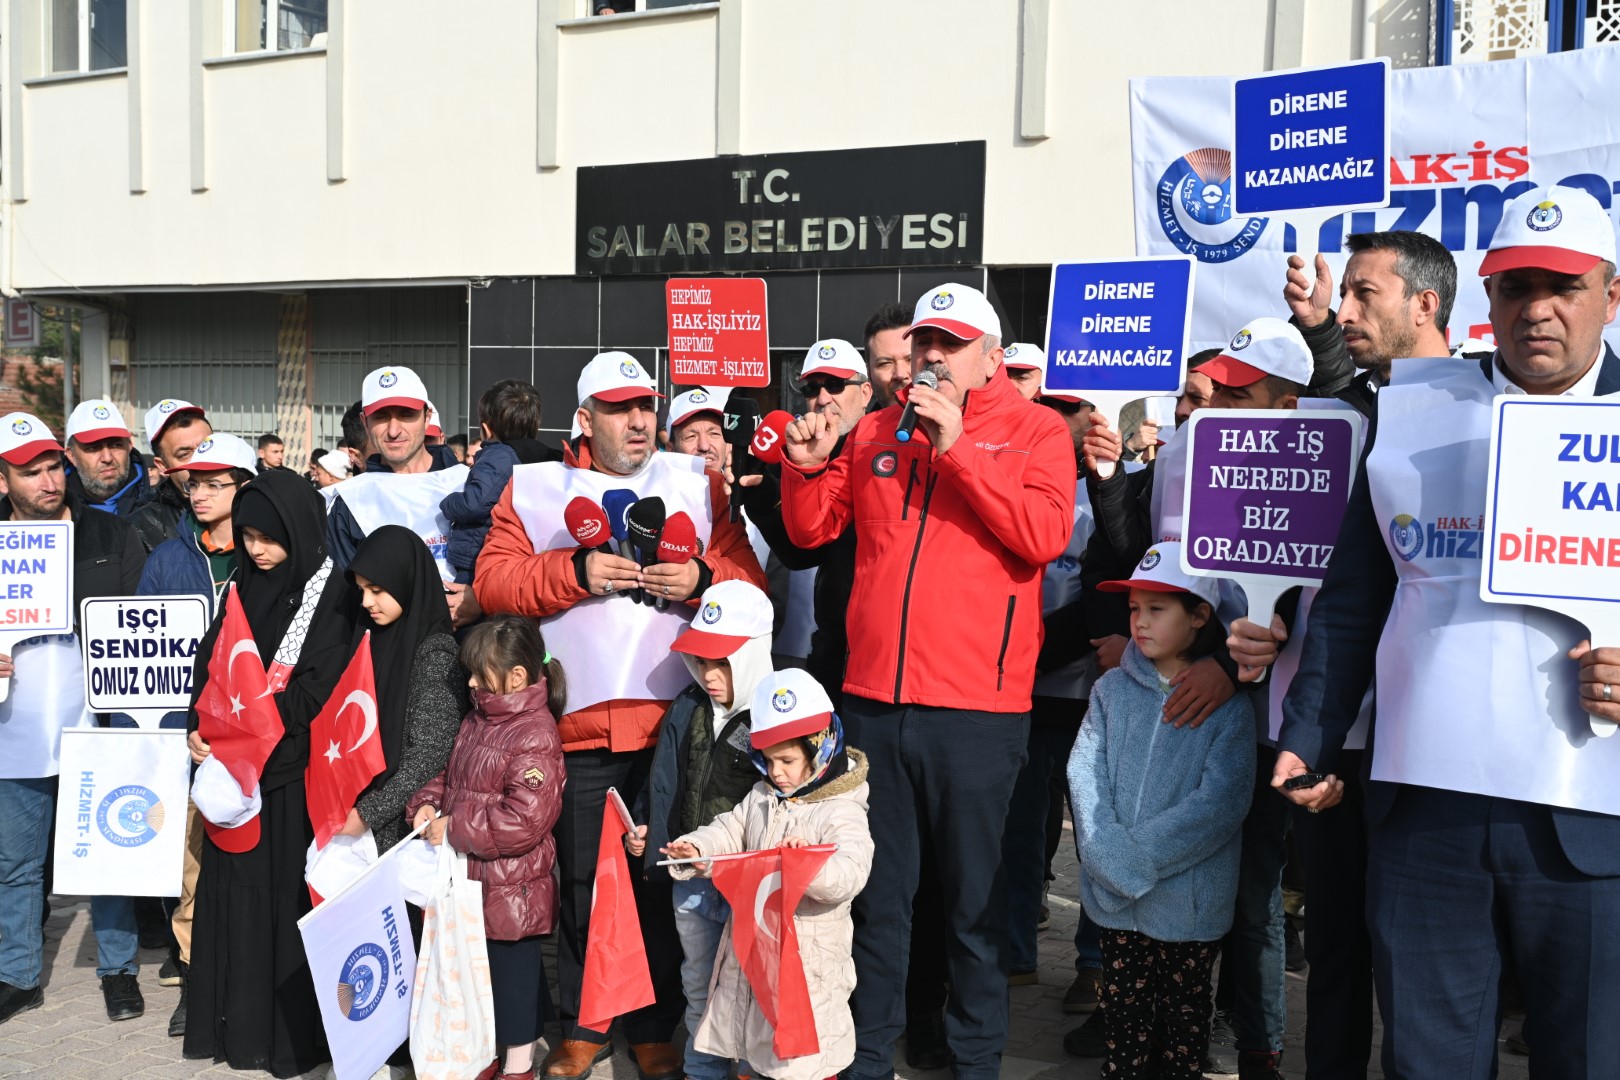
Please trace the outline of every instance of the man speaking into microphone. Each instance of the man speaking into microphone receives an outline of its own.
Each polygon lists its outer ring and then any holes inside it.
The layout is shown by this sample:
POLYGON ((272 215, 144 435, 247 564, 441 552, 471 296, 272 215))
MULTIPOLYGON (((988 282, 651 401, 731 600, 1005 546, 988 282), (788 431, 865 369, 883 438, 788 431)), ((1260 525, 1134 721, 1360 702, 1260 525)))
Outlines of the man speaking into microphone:
POLYGON ((813 412, 786 428, 782 507, 788 535, 810 548, 837 537, 853 523, 857 539, 843 714, 851 743, 866 752, 872 770, 871 831, 879 847, 872 875, 857 901, 856 986, 851 1001, 857 1032, 857 1056, 846 1077, 887 1077, 901 1027, 912 901, 924 838, 938 863, 945 915, 945 947, 951 992, 945 1026, 956 1077, 998 1077, 1008 1018, 1005 901, 1000 856, 1006 809, 1026 747, 1034 668, 1041 641, 1041 581, 1044 565, 1064 551, 1073 525, 1076 468, 1072 440, 1060 416, 1023 399, 1003 370, 1000 321, 983 294, 967 286, 947 283, 920 298, 909 334, 913 370, 933 373, 938 389, 912 384, 907 401, 918 422, 910 440, 896 438, 903 409, 891 408, 861 418, 837 457, 838 425, 813 412))
MULTIPOLYGON (((557 720, 569 775, 555 832, 560 876, 558 967, 564 1037, 541 1064, 542 1077, 582 1077, 612 1052, 611 1034, 578 1027, 595 862, 607 790, 614 787, 632 805, 646 782, 665 707, 691 676, 669 647, 690 622, 694 601, 713 581, 741 579, 763 588, 765 579, 740 523, 730 522, 724 480, 698 457, 655 452, 657 393, 652 379, 634 358, 622 351, 596 355, 578 378, 578 437, 565 446, 564 461, 518 466, 491 516, 491 528, 478 561, 473 589, 485 611, 539 617, 549 648, 569 673, 567 712, 557 720), (616 534, 621 511, 629 522, 647 524, 649 516, 636 504, 657 497, 668 515, 686 514, 705 543, 704 554, 683 562, 640 561, 600 547, 601 524, 582 538, 573 533, 583 519, 566 511, 575 498, 602 507, 616 534), (638 589, 667 608, 635 602, 629 594, 638 589)), ((657 1001, 618 1020, 643 1078, 681 1077, 683 1055, 670 1040, 684 1010, 669 876, 635 874, 636 900, 657 1001)))

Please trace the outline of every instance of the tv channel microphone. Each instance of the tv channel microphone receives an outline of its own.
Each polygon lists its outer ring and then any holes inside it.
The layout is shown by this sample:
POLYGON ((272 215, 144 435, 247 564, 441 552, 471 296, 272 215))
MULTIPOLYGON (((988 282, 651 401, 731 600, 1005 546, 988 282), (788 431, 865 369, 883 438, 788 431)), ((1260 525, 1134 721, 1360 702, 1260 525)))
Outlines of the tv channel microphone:
MULTIPOLYGON (((658 548, 659 538, 665 524, 666 512, 664 501, 659 496, 651 496, 639 500, 630 506, 626 515, 630 558, 642 567, 653 565, 658 561, 658 548)), ((637 602, 651 605, 654 598, 645 590, 637 588, 630 591, 637 602)))
POLYGON ((601 505, 584 496, 575 496, 565 507, 565 526, 573 540, 581 547, 604 553, 613 553, 613 546, 608 542, 612 534, 607 515, 601 505))
MULTIPOLYGON (((724 438, 730 448, 731 468, 735 478, 758 474, 763 471, 762 465, 747 452, 760 422, 759 406, 753 399, 733 392, 728 398, 722 420, 724 438)), ((741 520, 743 510, 738 500, 732 499, 729 519, 734 522, 741 520)))
POLYGON ((776 465, 782 463, 784 451, 785 427, 794 420, 792 414, 784 410, 777 409, 766 414, 760 422, 749 445, 750 453, 757 459, 767 465, 776 465))
MULTIPOLYGON (((908 396, 896 432, 897 441, 906 442, 911 441, 918 419, 913 402, 908 396)), ((913 385, 925 386, 934 390, 938 389, 939 379, 932 371, 922 370, 913 377, 913 385)))
MULTIPOLYGON (((671 564, 683 564, 691 561, 698 554, 698 541, 693 521, 685 511, 678 511, 665 521, 657 547, 657 558, 660 563, 671 564)), ((668 610, 669 600, 666 596, 656 597, 655 605, 659 611, 668 610)))
POLYGON ((631 489, 616 488, 604 492, 602 502, 618 554, 625 559, 633 558, 629 550, 627 515, 630 508, 639 498, 631 489))

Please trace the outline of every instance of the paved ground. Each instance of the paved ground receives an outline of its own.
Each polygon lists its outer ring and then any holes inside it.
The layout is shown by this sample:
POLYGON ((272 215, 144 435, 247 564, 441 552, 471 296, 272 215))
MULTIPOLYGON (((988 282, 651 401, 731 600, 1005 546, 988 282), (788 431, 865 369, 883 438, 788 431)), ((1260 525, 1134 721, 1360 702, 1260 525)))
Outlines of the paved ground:
MULTIPOLYGON (((146 1015, 138 1020, 108 1024, 94 970, 94 941, 89 931, 88 903, 81 899, 57 897, 48 923, 44 1006, 0 1025, 0 1077, 65 1078, 179 1080, 183 1078, 228 1076, 256 1080, 269 1074, 232 1072, 228 1067, 180 1060, 179 1041, 166 1037, 167 1020, 178 998, 178 990, 156 985, 159 953, 143 953, 142 987, 147 999, 146 1015)), ((1070 1080, 1095 1076, 1096 1063, 1067 1057, 1061 1047, 1062 1036, 1082 1018, 1063 1016, 1060 999, 1073 976, 1071 943, 1077 916, 1075 865, 1072 843, 1062 846, 1052 896, 1052 927, 1042 934, 1040 984, 1011 990, 1012 1021, 1002 1075, 1010 1080, 1070 1080)), ((1303 1076, 1304 980, 1289 978, 1289 1044, 1284 1064, 1290 1076, 1303 1076)), ((597 1080, 638 1080, 634 1064, 623 1047, 610 1064, 597 1067, 597 1080)), ((1523 1080, 1528 1074, 1526 1058, 1503 1054, 1501 1074, 1505 1080, 1523 1080)), ((901 1061, 898 1075, 933 1080, 949 1074, 906 1071, 901 1061)), ((1375 1065, 1369 1076, 1382 1077, 1375 1065)))

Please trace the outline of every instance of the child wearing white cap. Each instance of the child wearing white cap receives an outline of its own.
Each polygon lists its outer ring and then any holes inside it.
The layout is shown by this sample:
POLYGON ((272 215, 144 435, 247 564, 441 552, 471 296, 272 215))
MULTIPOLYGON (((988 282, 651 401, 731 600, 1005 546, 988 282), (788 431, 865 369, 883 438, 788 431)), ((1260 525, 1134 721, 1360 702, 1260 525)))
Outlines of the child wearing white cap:
MULTIPOLYGON (((845 746, 843 727, 824 688, 803 669, 771 672, 752 693, 752 762, 763 778, 733 810, 673 841, 662 850, 671 858, 693 858, 792 847, 835 844, 837 849, 821 866, 795 911, 794 924, 819 1041, 818 1053, 782 1060, 774 1055, 774 1030, 761 1009, 732 949, 722 947, 720 968, 713 978, 709 1002, 692 1042, 703 1052, 739 1062, 739 1074, 755 1070, 776 1080, 822 1080, 843 1070, 855 1059, 855 1033, 848 997, 854 983, 852 899, 862 890, 872 867, 873 844, 868 823, 868 765, 862 752, 845 746)), ((712 863, 673 865, 670 872, 679 881, 708 875, 712 863)))
POLYGON ((1128 592, 1132 635, 1119 665, 1099 679, 1067 767, 1081 862, 1080 895, 1086 914, 1101 927, 1103 971, 1100 1000, 1109 1075, 1147 1075, 1155 1067, 1168 1075, 1197 1075, 1208 1046, 1212 965, 1219 941, 1231 927, 1237 888, 1242 824, 1250 806, 1255 765, 1253 710, 1246 695, 1233 696, 1201 725, 1178 728, 1162 722, 1173 678, 1218 647, 1226 634, 1213 610, 1218 599, 1217 579, 1188 576, 1180 567, 1180 544, 1166 540, 1150 547, 1130 579, 1101 583, 1103 591, 1128 592))
MULTIPOLYGON (((647 820, 626 843, 632 856, 643 857, 650 845, 655 853, 673 837, 704 825, 733 809, 759 780, 750 745, 751 700, 755 690, 771 672, 773 608, 765 592, 744 580, 717 582, 702 594, 697 616, 672 645, 692 674, 693 682, 672 700, 662 723, 645 793, 633 816, 647 820)), ((711 977, 730 908, 709 880, 698 878, 674 883, 675 922, 684 955, 680 973, 686 1000, 685 1075, 693 1080, 726 1080, 731 1060, 695 1050, 693 1042, 708 999, 711 977)), ((648 873, 663 872, 649 865, 648 873)))

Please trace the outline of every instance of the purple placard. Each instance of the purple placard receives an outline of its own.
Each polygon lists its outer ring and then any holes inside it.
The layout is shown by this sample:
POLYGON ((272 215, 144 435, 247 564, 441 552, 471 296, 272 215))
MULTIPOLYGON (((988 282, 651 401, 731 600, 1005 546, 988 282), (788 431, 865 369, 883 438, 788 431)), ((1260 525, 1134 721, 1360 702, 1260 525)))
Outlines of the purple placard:
POLYGON ((1325 574, 1352 485, 1359 440, 1358 420, 1353 416, 1311 411, 1224 410, 1204 409, 1194 414, 1190 422, 1182 562, 1187 572, 1242 578, 1267 578, 1278 584, 1319 584, 1325 574))

